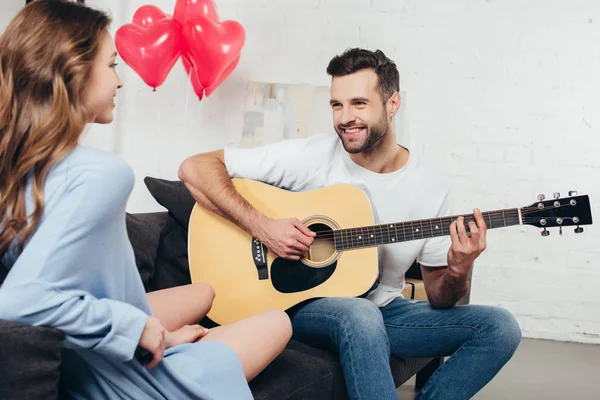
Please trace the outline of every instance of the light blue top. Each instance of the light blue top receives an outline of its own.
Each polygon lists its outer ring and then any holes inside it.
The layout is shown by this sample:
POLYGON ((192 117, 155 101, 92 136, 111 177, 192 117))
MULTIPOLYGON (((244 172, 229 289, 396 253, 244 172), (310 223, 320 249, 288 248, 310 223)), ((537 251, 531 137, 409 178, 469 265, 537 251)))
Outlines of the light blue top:
MULTIPOLYGON (((3 263, 10 272, 0 291, 0 318, 25 324, 58 328, 66 333, 64 357, 61 373, 74 397, 80 399, 252 399, 239 359, 229 347, 217 341, 186 344, 167 349, 163 361, 150 371, 133 358, 147 318, 151 311, 135 262, 125 223, 125 207, 134 183, 133 172, 129 166, 113 154, 79 146, 51 170, 45 185, 45 210, 37 230, 26 244, 21 254, 16 254, 14 245, 3 257, 3 263)), ((30 185, 27 194, 29 214, 33 205, 30 185)))

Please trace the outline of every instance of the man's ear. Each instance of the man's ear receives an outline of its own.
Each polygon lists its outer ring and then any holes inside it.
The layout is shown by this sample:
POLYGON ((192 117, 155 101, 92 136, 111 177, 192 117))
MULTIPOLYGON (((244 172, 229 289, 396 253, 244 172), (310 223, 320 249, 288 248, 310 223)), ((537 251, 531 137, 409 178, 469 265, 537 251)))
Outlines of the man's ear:
POLYGON ((388 115, 391 119, 392 118, 396 115, 401 105, 402 100, 400 95, 399 92, 395 91, 390 97, 387 102, 387 107, 388 115))

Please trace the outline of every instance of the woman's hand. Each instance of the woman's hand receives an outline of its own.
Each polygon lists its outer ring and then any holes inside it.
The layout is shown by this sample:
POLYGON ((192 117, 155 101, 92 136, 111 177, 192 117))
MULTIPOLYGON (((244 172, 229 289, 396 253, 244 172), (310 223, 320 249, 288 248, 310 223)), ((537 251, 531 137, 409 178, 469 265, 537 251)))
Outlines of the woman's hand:
POLYGON ((209 330, 199 325, 186 325, 179 329, 173 332, 167 331, 162 325, 159 319, 152 317, 148 317, 145 327, 139 342, 139 347, 145 349, 151 353, 153 357, 151 361, 146 364, 146 368, 153 368, 161 361, 164 355, 164 351, 168 348, 176 346, 180 344, 195 342, 208 334, 209 330))
POLYGON ((186 325, 181 328, 175 331, 171 332, 166 332, 165 336, 165 340, 166 348, 174 347, 175 346, 186 343, 193 343, 205 336, 209 333, 209 330, 199 325, 186 325))
POLYGON ((140 338, 139 345, 142 348, 152 353, 153 357, 151 361, 145 366, 148 368, 154 368, 162 360, 166 347, 165 338, 167 331, 162 325, 159 319, 149 316, 147 319, 145 327, 140 338))

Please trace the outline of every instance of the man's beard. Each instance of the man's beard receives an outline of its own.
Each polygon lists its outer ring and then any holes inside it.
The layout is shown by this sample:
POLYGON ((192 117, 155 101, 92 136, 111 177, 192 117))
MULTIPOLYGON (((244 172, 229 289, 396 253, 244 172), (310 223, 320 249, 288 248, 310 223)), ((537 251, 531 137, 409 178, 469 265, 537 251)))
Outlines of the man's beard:
POLYGON ((386 135, 389 125, 385 112, 384 113, 378 122, 372 126, 366 125, 339 125, 335 128, 338 135, 342 141, 345 150, 351 154, 355 154, 368 151, 370 149, 386 135), (362 142, 353 142, 344 136, 343 129, 352 126, 365 128, 364 138, 362 142))

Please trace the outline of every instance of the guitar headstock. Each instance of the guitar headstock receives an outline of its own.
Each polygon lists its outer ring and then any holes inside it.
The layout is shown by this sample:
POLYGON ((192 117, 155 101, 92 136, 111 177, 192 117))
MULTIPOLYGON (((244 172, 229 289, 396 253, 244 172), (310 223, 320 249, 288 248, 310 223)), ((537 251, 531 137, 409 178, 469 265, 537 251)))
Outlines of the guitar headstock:
POLYGON ((559 227, 562 235, 562 228, 569 226, 576 226, 575 233, 582 233, 583 229, 580 225, 592 225, 592 218, 589 197, 586 195, 577 195, 577 191, 570 191, 568 197, 560 198, 560 193, 554 193, 553 199, 546 201, 544 195, 538 195, 538 201, 527 207, 522 208, 522 212, 523 224, 533 225, 539 228, 543 228, 542 236, 548 236, 550 232, 545 228, 559 227))

